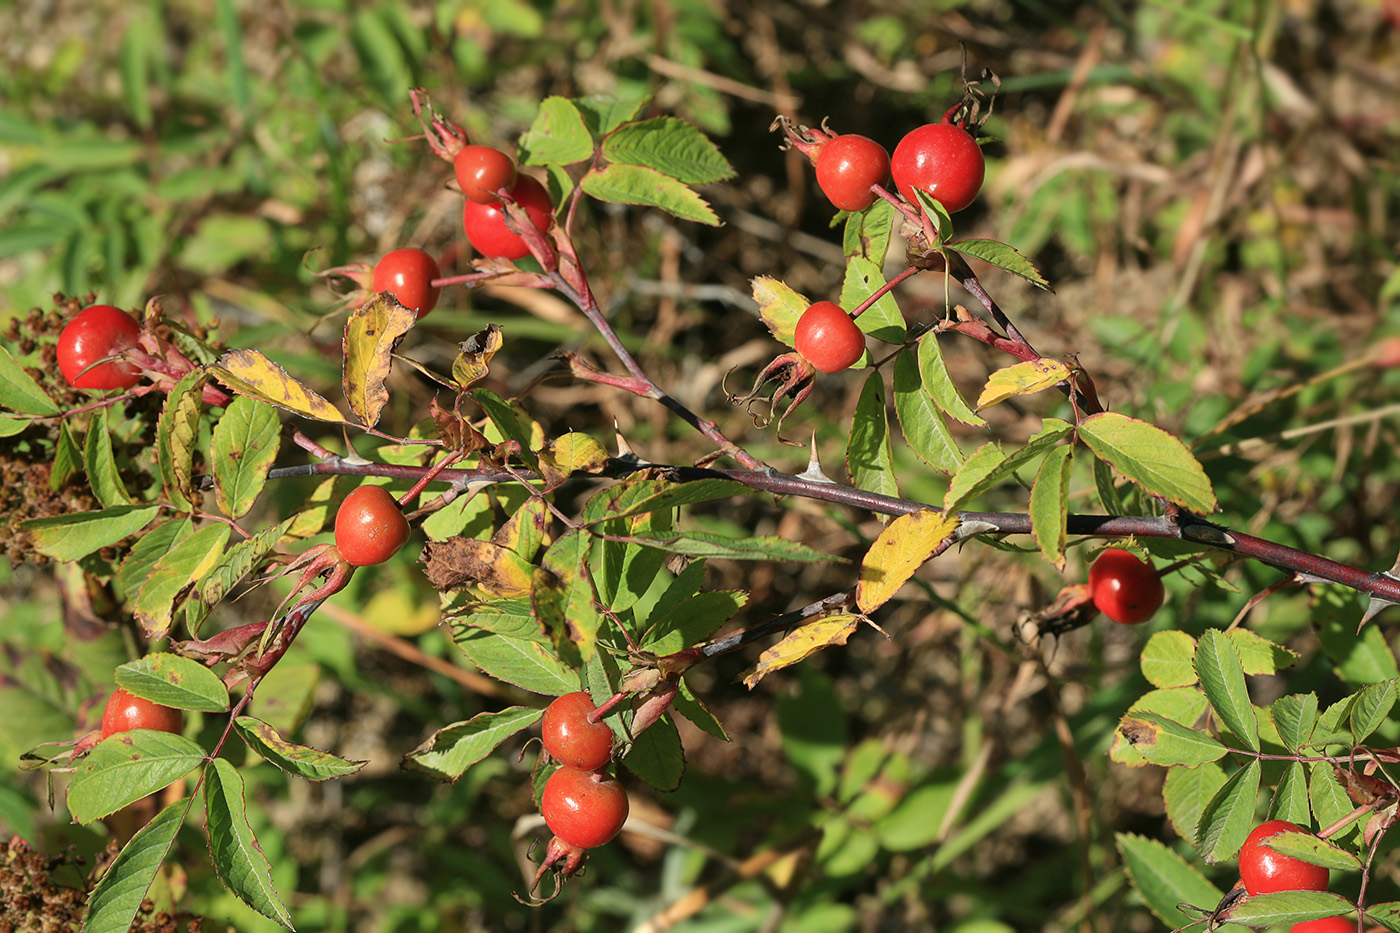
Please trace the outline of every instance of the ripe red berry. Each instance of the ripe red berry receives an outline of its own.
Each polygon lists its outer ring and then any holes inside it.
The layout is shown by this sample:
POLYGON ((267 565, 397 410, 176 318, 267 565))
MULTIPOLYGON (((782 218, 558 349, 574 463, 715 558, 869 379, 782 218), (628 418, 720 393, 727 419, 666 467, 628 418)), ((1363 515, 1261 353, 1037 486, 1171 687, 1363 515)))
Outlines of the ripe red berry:
POLYGON ((105 739, 114 734, 137 729, 149 729, 179 734, 183 728, 183 716, 182 711, 158 704, 118 688, 110 697, 104 710, 100 738, 105 739))
POLYGON ((815 171, 818 184, 835 207, 848 211, 860 211, 870 206, 877 198, 870 186, 884 183, 889 176, 890 160, 888 152, 880 145, 867 137, 852 134, 838 136, 824 144, 819 151, 815 163, 815 171))
POLYGON ((516 164, 510 156, 496 148, 482 145, 466 145, 454 156, 454 170, 457 181, 465 196, 471 201, 483 204, 499 203, 498 191, 502 188, 510 189, 517 178, 516 164))
MULTIPOLYGON (((504 205, 498 201, 484 205, 470 200, 465 204, 463 216, 464 231, 470 243, 482 256, 514 260, 529 255, 529 250, 524 240, 507 228, 504 218, 504 205)), ((552 206, 547 190, 531 176, 521 174, 509 193, 526 211, 531 223, 542 232, 548 230, 553 221, 552 206)))
POLYGON ((335 523, 335 544, 341 555, 346 561, 355 566, 375 565, 386 561, 405 544, 409 535, 409 525, 397 502, 381 485, 364 485, 353 490, 344 500, 337 513, 335 523))
POLYGON ((1298 923, 1291 926, 1288 933, 1356 933, 1358 928, 1355 920, 1337 916, 1325 918, 1298 923))
POLYGON ((138 323, 124 311, 111 305, 94 305, 77 314, 62 331, 57 346, 57 358, 60 370, 68 383, 76 388, 91 389, 125 389, 134 386, 141 379, 141 370, 126 360, 114 360, 93 365, 97 361, 113 356, 136 344, 140 331, 138 323))
POLYGON ((838 305, 829 301, 820 301, 811 305, 800 317, 795 329, 794 346, 798 353, 819 370, 830 373, 844 370, 859 360, 865 349, 864 335, 854 320, 838 305))
POLYGON ((580 691, 560 696, 550 703, 542 719, 542 739, 545 750, 564 767, 591 772, 603 767, 611 759, 613 732, 604 722, 591 723, 586 718, 596 707, 588 693, 580 691))
POLYGON ((370 289, 376 293, 388 292, 394 295, 401 305, 415 312, 420 318, 436 307, 441 289, 431 286, 431 281, 441 277, 438 263, 424 250, 416 248, 400 248, 385 254, 374 267, 370 289))
POLYGON ((1256 827, 1248 836, 1240 852, 1239 859, 1240 876, 1248 893, 1252 895, 1294 890, 1326 890, 1330 874, 1326 868, 1283 855, 1259 843, 1268 837, 1283 832, 1308 832, 1296 824, 1283 820, 1269 820, 1256 827))
POLYGON ((566 845, 587 849, 603 845, 616 836, 627 817, 629 808, 627 796, 619 782, 602 772, 560 768, 549 777, 542 792, 541 812, 550 830, 566 845))
POLYGON ((1090 568, 1088 582, 1091 597, 1096 607, 1113 621, 1124 624, 1136 624, 1148 620, 1164 602, 1164 587, 1154 568, 1144 563, 1131 553, 1122 549, 1112 548, 1101 552, 1090 568))
POLYGON ((976 197, 984 180, 985 162, 982 152, 970 134, 958 126, 946 123, 924 125, 909 132, 896 147, 891 158, 890 173, 901 194, 912 204, 918 204, 913 190, 920 189, 931 195, 951 213, 967 207, 976 197))

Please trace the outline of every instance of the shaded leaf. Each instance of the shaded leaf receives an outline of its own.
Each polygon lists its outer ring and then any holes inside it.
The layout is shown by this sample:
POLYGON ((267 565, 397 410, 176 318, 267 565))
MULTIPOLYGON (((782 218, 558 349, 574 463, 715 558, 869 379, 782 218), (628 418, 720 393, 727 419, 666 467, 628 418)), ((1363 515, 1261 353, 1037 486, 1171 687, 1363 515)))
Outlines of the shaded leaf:
POLYGON ((1261 767, 1258 759, 1251 759, 1228 779, 1203 810, 1197 833, 1197 848, 1208 863, 1212 863, 1235 856, 1253 828, 1255 804, 1261 781, 1261 767))
POLYGON ((344 361, 342 387, 351 409, 364 425, 373 427, 377 423, 389 395, 384 383, 390 372, 393 352, 417 319, 417 313, 402 306, 392 294, 381 293, 352 310, 346 322, 342 344, 344 361))
POLYGON ((227 888, 251 908, 288 929, 293 929, 291 919, 272 882, 271 869, 247 821, 243 780, 234 766, 224 759, 215 758, 207 770, 204 790, 209 847, 213 864, 220 879, 227 888))
POLYGON ((1194 659, 1194 665, 1207 697, 1223 724, 1251 750, 1258 751, 1260 746, 1257 721, 1250 701, 1242 667, 1233 643, 1219 630, 1212 629, 1206 631, 1198 641, 1194 659))
POLYGON ((262 720, 249 716, 239 716, 234 723, 237 731, 252 750, 282 770, 306 780, 318 782, 355 773, 362 769, 368 762, 345 759, 318 749, 293 743, 281 736, 273 726, 262 720))
POLYGON ((592 169, 583 176, 579 186, 589 195, 601 201, 656 207, 680 218, 714 226, 719 226, 718 217, 700 195, 677 180, 653 169, 642 166, 613 163, 601 169, 592 169))
POLYGON ((67 804, 72 817, 80 824, 87 824, 161 789, 197 768, 204 760, 205 752, 198 744, 180 735, 145 728, 115 734, 97 744, 79 764, 68 791, 67 804))
POLYGON ((471 766, 488 756, 503 742, 540 719, 544 710, 517 706, 494 712, 482 713, 466 721, 454 723, 442 728, 404 757, 405 768, 424 773, 438 780, 455 781, 471 766))
POLYGON ((273 406, 242 395, 233 400, 214 428, 210 452, 218 507, 226 517, 237 519, 247 513, 260 493, 279 449, 280 421, 273 406))
POLYGON ((1115 837, 1119 852, 1132 884, 1155 915, 1170 928, 1183 928, 1194 919, 1178 910, 1177 904, 1189 904, 1208 910, 1219 902, 1222 892, 1179 856, 1160 842, 1131 834, 1119 833, 1115 837))
POLYGON ((128 931, 178 832, 189 804, 188 799, 180 799, 169 804, 131 838, 103 874, 89 898, 83 924, 84 933, 124 933, 128 931))

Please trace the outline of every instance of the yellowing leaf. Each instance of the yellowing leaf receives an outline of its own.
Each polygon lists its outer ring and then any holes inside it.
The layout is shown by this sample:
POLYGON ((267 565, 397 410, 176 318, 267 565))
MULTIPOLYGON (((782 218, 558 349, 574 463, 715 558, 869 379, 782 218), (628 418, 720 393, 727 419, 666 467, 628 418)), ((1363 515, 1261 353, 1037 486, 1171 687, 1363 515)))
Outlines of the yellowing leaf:
POLYGON ((586 434, 572 432, 550 441, 546 449, 540 452, 540 467, 550 489, 556 487, 575 472, 598 473, 606 463, 608 458, 607 451, 600 442, 586 434))
POLYGON ((958 517, 929 510, 924 510, 896 518, 886 527, 872 545, 862 562, 856 592, 857 607, 867 614, 888 601, 918 569, 954 532, 961 523, 958 517))
POLYGON ((794 344, 794 333, 797 322, 801 315, 810 305, 809 301, 780 280, 760 275, 752 280, 753 298, 759 306, 760 317, 776 339, 790 346, 794 344))
POLYGON ((767 674, 800 662, 818 650, 833 645, 844 645, 862 621, 860 616, 845 614, 836 614, 820 618, 799 628, 762 653, 755 667, 744 679, 745 685, 751 689, 767 674))
POLYGON ((465 390, 486 375, 490 361, 504 343, 499 324, 492 324, 460 344, 460 352, 452 366, 452 378, 459 388, 465 390))
POLYGON ((389 397, 384 384, 391 366, 393 350, 416 321, 416 313, 402 306, 392 295, 383 292, 352 312, 346 323, 343 341, 343 390, 352 410, 366 426, 372 426, 377 423, 380 414, 389 397))
POLYGON ((287 372, 256 350, 242 349, 230 351, 207 369, 210 374, 236 393, 269 403, 309 418, 331 422, 340 422, 344 420, 334 405, 290 376, 287 372))
POLYGON ((1046 357, 1016 364, 996 371, 989 378, 976 404, 978 411, 1012 397, 1037 393, 1067 380, 1071 372, 1069 365, 1046 357))

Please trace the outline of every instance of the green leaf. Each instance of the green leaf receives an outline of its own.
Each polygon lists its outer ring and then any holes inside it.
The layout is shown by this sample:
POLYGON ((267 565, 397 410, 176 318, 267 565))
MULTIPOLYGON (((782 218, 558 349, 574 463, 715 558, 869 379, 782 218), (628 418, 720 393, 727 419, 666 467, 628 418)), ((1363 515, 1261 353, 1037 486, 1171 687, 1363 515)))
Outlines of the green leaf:
POLYGON ((133 835, 104 873, 89 898, 83 924, 84 933, 127 933, 181 826, 189 801, 183 798, 171 803, 133 835))
POLYGON ((1033 482, 1029 503, 1029 512, 1035 539, 1045 559, 1060 569, 1064 569, 1069 488, 1072 466, 1073 445, 1061 445, 1049 449, 1033 482))
POLYGON ((1392 679, 1369 685, 1358 692, 1350 716, 1352 735, 1357 743, 1362 742, 1384 724, 1397 699, 1397 679, 1392 679))
POLYGON ((467 658, 489 676, 543 695, 556 696, 578 689, 579 675, 560 660, 552 650, 544 644, 538 623, 528 615, 521 617, 482 610, 454 623, 453 637, 467 658), (481 625, 491 623, 512 629, 512 633, 488 630, 481 625))
POLYGON ((1172 721, 1158 714, 1150 712, 1130 712, 1119 722, 1118 731, 1139 754, 1150 763, 1162 765, 1179 765, 1193 766, 1217 760, 1227 754, 1229 749, 1208 735, 1172 721))
POLYGON ((455 781, 470 767, 488 756, 503 742, 540 719, 544 711, 538 708, 510 707, 497 712, 482 713, 469 720, 445 726, 405 757, 404 766, 443 781, 455 781))
POLYGON ((830 556, 817 551, 804 544, 776 536, 762 535, 734 538, 708 532, 690 531, 672 531, 668 532, 633 534, 637 541, 668 552, 704 558, 738 560, 768 560, 810 563, 833 560, 830 556))
POLYGON ((1310 833, 1304 832, 1284 832, 1271 835, 1258 843, 1279 853, 1304 862, 1324 867, 1330 870, 1361 871, 1364 866, 1356 856, 1310 833))
POLYGON ((1282 891, 1249 897, 1230 910, 1228 923, 1259 928, 1294 924, 1343 914, 1355 909, 1354 905, 1339 895, 1321 891, 1282 891))
POLYGON ((1198 641, 1194 659, 1194 665, 1206 695, 1223 724, 1251 750, 1259 751, 1258 725, 1250 701, 1242 667, 1233 643, 1219 630, 1212 629, 1206 631, 1198 641))
POLYGON ((234 766, 224 759, 215 758, 206 772, 205 790, 206 816, 210 852, 215 869, 224 886, 251 908, 288 929, 293 929, 291 919, 272 882, 270 865, 260 848, 247 819, 243 780, 234 766))
POLYGON ((1021 448, 1009 455, 1004 455, 992 441, 977 450, 963 465, 954 476, 944 499, 944 510, 952 512, 1012 476, 1021 466, 1044 455, 1072 432, 1074 427, 1061 420, 1047 417, 1043 422, 1042 429, 1021 448))
POLYGON ((537 452, 531 447, 531 434, 527 427, 521 423, 516 413, 510 405, 490 390, 479 388, 472 390, 468 393, 484 411, 491 422, 506 440, 513 440, 519 444, 521 457, 531 469, 537 471, 539 466, 537 452))
POLYGON ((706 184, 734 177, 734 170, 711 140, 695 126, 673 117, 659 117, 622 126, 603 140, 602 152, 610 162, 650 168, 686 184, 706 184))
POLYGON ((955 472, 963 461, 963 454, 939 411, 935 408, 925 390, 917 364, 908 353, 900 353, 895 360, 893 386, 895 408, 906 444, 919 459, 930 466, 948 474, 955 472))
POLYGON ((1131 834, 1119 833, 1115 838, 1119 852, 1133 886, 1160 921, 1170 928, 1184 928, 1195 919, 1177 909, 1177 904, 1188 904, 1207 910, 1213 909, 1222 897, 1222 892, 1185 861, 1160 842, 1131 834))
POLYGON ((78 448, 67 422, 62 422, 59 426, 58 437, 49 479, 49 491, 56 491, 62 487, 83 468, 83 453, 78 448))
MULTIPOLYGON (((1156 714, 1188 728, 1198 720, 1208 710, 1208 704, 1204 696, 1199 690, 1189 687, 1150 690, 1129 707, 1128 713, 1148 712, 1156 714)), ((1110 757, 1113 761, 1135 767, 1143 766, 1151 762, 1132 747, 1126 736, 1120 732, 1115 732, 1110 749, 1110 757)))
POLYGON ((21 433, 34 422, 34 418, 0 414, 0 438, 12 437, 21 433))
POLYGON ((951 381, 941 351, 941 345, 936 334, 928 333, 918 340, 918 365, 924 389, 939 409, 959 422, 976 427, 986 426, 986 421, 971 409, 951 381))
POLYGON ((1160 688, 1183 687, 1195 684, 1198 679, 1193 662, 1196 646, 1195 640, 1187 633, 1176 630, 1166 630, 1153 633, 1141 652, 1141 667, 1144 677, 1155 686, 1160 688))
POLYGON ((115 734, 97 744, 78 766, 69 788, 67 802, 70 813, 78 823, 87 824, 161 789, 197 768, 205 758, 205 752, 199 745, 180 735, 145 728, 115 734))
POLYGON ((1127 510, 1120 494, 1114 483, 1112 468, 1102 460, 1095 459, 1093 463, 1093 473, 1096 487, 1102 505, 1105 511, 1112 515, 1118 515, 1127 514, 1127 510))
POLYGON ((1196 767, 1174 766, 1169 768, 1163 786, 1162 795, 1168 817, 1174 829, 1188 842, 1195 846, 1202 813, 1226 781, 1225 770, 1213 761, 1196 767))
POLYGON ((133 604, 133 610, 147 637, 153 639, 166 637, 173 623, 173 614, 176 601, 188 593, 190 587, 199 582, 221 560, 230 529, 227 524, 210 524, 184 539, 157 560, 133 604))
POLYGON ((1212 863, 1229 858, 1237 853, 1254 826, 1254 812, 1261 781, 1261 766, 1258 759, 1251 759, 1228 779, 1203 810, 1197 833, 1197 848, 1206 861, 1212 863))
POLYGON ((197 598, 204 608, 218 603, 255 566, 268 554, 297 519, 293 516, 276 525, 270 525, 227 550, 217 565, 212 568, 201 578, 192 599, 197 598))
POLYGON ((1235 628, 1226 633, 1239 654, 1244 673, 1251 676, 1275 674, 1279 670, 1291 666, 1297 659, 1297 654, 1258 635, 1249 629, 1235 628))
POLYGON ((640 642, 641 647, 658 655, 672 654, 697 643, 707 637, 738 612, 747 603, 747 593, 740 591, 718 590, 700 593, 671 609, 654 620, 640 642))
POLYGON ((353 774, 362 769, 368 762, 345 759, 318 749, 293 743, 283 737, 268 723, 250 716, 240 716, 233 722, 239 734, 253 751, 287 773, 315 782, 353 774))
POLYGON ((518 141, 523 163, 531 165, 570 164, 590 159, 595 153, 594 141, 582 114, 572 101, 558 96, 550 96, 543 101, 535 119, 518 141))
POLYGON ((94 512, 85 512, 28 520, 19 523, 19 527, 31 533, 38 551, 56 561, 75 561, 103 548, 114 544, 144 528, 161 511, 155 506, 132 506, 113 507, 94 512))
POLYGON ((672 704, 672 711, 686 719, 693 725, 712 736, 726 742, 730 741, 728 734, 716 717, 712 714, 702 701, 692 693, 686 681, 682 679, 679 685, 679 691, 672 704))
POLYGON ((885 402, 883 377, 877 372, 872 372, 865 381, 853 418, 846 459, 847 469, 854 485, 862 489, 892 496, 900 494, 893 467, 893 456, 885 402))
POLYGON ((714 226, 719 226, 718 217, 700 195, 677 180, 648 167, 615 163, 600 169, 592 169, 583 176, 580 186, 585 193, 601 201, 655 207, 683 219, 714 226))
POLYGON ((719 479, 706 479, 687 483, 675 483, 657 480, 640 481, 626 487, 614 498, 593 497, 585 508, 582 520, 586 522, 625 517, 652 511, 675 509, 687 505, 739 496, 750 496, 756 494, 752 488, 734 481, 719 479))
POLYGON ((122 665, 115 670, 115 680, 118 686, 129 692, 162 705, 178 709, 217 713, 227 711, 230 707, 228 691, 220 677, 208 668, 193 660, 169 653, 155 653, 122 665))
POLYGON ((864 211, 846 214, 843 232, 843 256, 860 255, 879 265, 883 266, 899 214, 892 205, 881 198, 864 211))
MULTIPOLYGON (((1309 796, 1314 814, 1320 826, 1329 826, 1351 813, 1355 806, 1335 776, 1332 764, 1324 760, 1310 763, 1309 786, 1309 796)), ((1355 832, 1358 824, 1354 823, 1339 833, 1333 835, 1332 839, 1341 839, 1355 832)))
POLYGON ((636 736, 631 748, 622 760, 622 764, 634 775, 659 790, 672 791, 679 786, 685 771, 685 757, 678 732, 668 713, 643 732, 636 736))
POLYGON ((210 453, 218 506, 225 516, 236 519, 242 516, 250 509, 262 489, 279 448, 280 420, 274 407, 249 397, 239 396, 233 400, 214 428, 210 453))
POLYGON ((157 561, 178 543, 193 533, 193 525, 187 517, 162 523, 138 539, 122 562, 118 574, 118 581, 127 601, 134 601, 139 590, 151 573, 157 561))
POLYGON ((1037 267, 1019 252, 1007 244, 990 239, 971 238, 947 243, 947 248, 990 264, 1018 276, 1047 291, 1054 291, 1037 267))
POLYGON ((0 345, 0 406, 21 413, 40 415, 54 415, 60 411, 58 406, 24 370, 5 346, 0 345))
POLYGON ((1336 675, 1353 688, 1384 681, 1400 676, 1400 668, 1383 632, 1378 626, 1370 625, 1357 634, 1358 617, 1354 594, 1334 592, 1335 587, 1314 587, 1314 615, 1321 647, 1332 662, 1336 675))
MULTIPOLYGON (((879 265, 861 255, 848 258, 838 305, 849 312, 866 301, 887 283, 879 265)), ((892 291, 887 291, 855 320, 861 331, 887 343, 898 345, 904 342, 907 332, 905 320, 897 304, 892 291)), ((870 364, 869 351, 865 352, 856 365, 861 366, 870 364)))
POLYGON ((1305 826, 1311 819, 1311 812, 1308 798, 1307 773, 1302 762, 1296 760, 1287 763, 1282 776, 1275 791, 1269 812, 1271 818, 1287 820, 1305 826))
POLYGON ((648 99, 645 95, 633 97, 618 97, 606 95, 590 95, 572 100, 591 132, 598 136, 603 136, 634 119, 648 99))
POLYGON ((129 505, 133 502, 121 479, 115 460, 108 423, 107 409, 101 408, 94 412, 88 426, 83 455, 85 471, 94 494, 103 507, 129 505))
POLYGON ((1400 901, 1370 905, 1366 910, 1365 914, 1367 919, 1380 924, 1389 930, 1400 933, 1400 901))
POLYGON ((1088 417, 1078 424, 1079 436, 1095 455, 1112 466, 1116 471, 1149 492, 1158 495, 1198 513, 1207 514, 1214 511, 1217 505, 1214 491, 1200 464, 1180 440, 1154 425, 1113 412, 1102 412, 1088 417))

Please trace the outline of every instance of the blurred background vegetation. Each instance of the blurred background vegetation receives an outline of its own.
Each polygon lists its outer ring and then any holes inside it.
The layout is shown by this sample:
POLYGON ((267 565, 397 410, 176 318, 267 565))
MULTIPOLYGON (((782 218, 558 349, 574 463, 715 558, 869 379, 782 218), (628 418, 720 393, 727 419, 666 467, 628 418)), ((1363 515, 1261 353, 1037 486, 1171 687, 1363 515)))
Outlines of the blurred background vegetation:
MULTIPOLYGON (((1371 568, 1389 567, 1400 545, 1399 374, 1366 364, 1381 338, 1400 333, 1400 7, 1392 0, 1156 0, 1133 3, 1024 0, 457 2, 10 0, 0 6, 0 327, 64 291, 138 309, 155 293, 233 346, 256 346, 331 395, 340 367, 335 324, 306 333, 341 297, 315 271, 414 244, 440 255, 445 275, 470 269, 449 169, 417 141, 407 91, 419 85, 478 141, 510 148, 546 95, 637 94, 709 131, 740 174, 705 191, 725 222, 718 230, 677 224, 650 212, 592 206, 575 227, 595 289, 655 380, 782 469, 802 469, 802 454, 774 445, 724 402, 724 373, 747 374, 776 351, 747 299, 753 275, 775 275, 814 299, 838 292, 842 270, 839 233, 803 159, 780 150, 768 126, 779 113, 894 145, 906 130, 935 119, 961 95, 961 59, 1000 75, 984 195, 956 219, 961 234, 1001 238, 1035 260, 1057 288, 1051 295, 989 273, 987 286, 1044 354, 1079 357, 1109 407, 1154 421, 1194 444, 1221 496, 1223 523, 1371 568)), ((1121 873, 1111 833, 1129 830, 1180 844, 1162 816, 1157 772, 1110 765, 1105 754, 1113 724, 1143 685, 1135 663, 1144 633, 1091 628, 1064 640, 1045 664, 1024 656, 1011 634, 1020 613, 1046 604, 1065 580, 1031 556, 976 546, 939 559, 879 620, 893 640, 870 633, 748 691, 734 682, 745 658, 700 671, 693 684, 730 730, 731 744, 686 731, 690 773, 676 794, 639 793, 633 811, 688 840, 677 845, 630 833, 595 854, 588 876, 545 909, 523 908, 517 819, 531 819, 527 760, 498 754, 449 787, 398 772, 398 759, 439 726, 506 703, 492 685, 459 668, 429 590, 408 563, 365 575, 305 636, 278 696, 305 724, 300 739, 371 763, 355 778, 308 787, 264 766, 247 770, 256 829, 302 931, 636 930, 703 882, 716 882, 712 901, 677 930, 1159 930, 1121 873), (784 856, 760 879, 724 881, 726 870, 763 853, 784 856)), ((88 726, 134 636, 78 567, 0 566, 0 832, 94 854, 105 830, 72 828, 46 807, 43 780, 15 770, 22 750, 88 726)), ((688 462, 709 451, 658 407, 552 376, 549 355, 561 344, 610 363, 579 317, 546 293, 452 289, 403 346, 409 356, 445 367, 457 341, 492 321, 507 335, 490 381, 503 394, 532 388, 526 405, 549 431, 619 429, 654 461, 688 462)), ((880 528, 866 515, 753 501, 700 516, 717 526, 784 534, 853 558, 880 528)), ((1304 654, 1286 691, 1338 689, 1309 623, 1355 617, 1354 599, 1287 594, 1266 601, 1250 624, 1304 654)), ((752 589, 746 623, 848 587, 847 570, 714 566, 708 585, 752 589)), ((1277 572, 1237 565, 1220 585, 1178 575, 1154 628, 1224 626, 1277 572)), ((217 929, 267 930, 213 879, 195 831, 166 886, 217 929)), ((840 431, 859 382, 829 377, 803 412, 839 474, 840 431)), ((948 341, 944 354, 967 391, 1003 362, 977 343, 948 341)), ((1053 400, 994 412, 997 436, 1015 444, 1037 429, 1053 400)), ((401 371, 392 408, 405 427, 424 414, 432 385, 401 371)), ((906 315, 925 320, 943 308, 942 283, 926 275, 899 293, 906 315)), ((905 495, 936 501, 941 487, 910 456, 900 461, 905 495)), ((1398 860, 1386 852, 1375 867, 1377 890, 1394 896, 1398 860)), ((28 513, 20 490, 0 495, 0 524, 28 513)), ((257 619, 269 606, 250 597, 226 621, 257 619)), ((293 504, 313 486, 288 481, 272 495, 293 504)), ((999 505, 1020 512, 1024 493, 1009 491, 999 505)))

